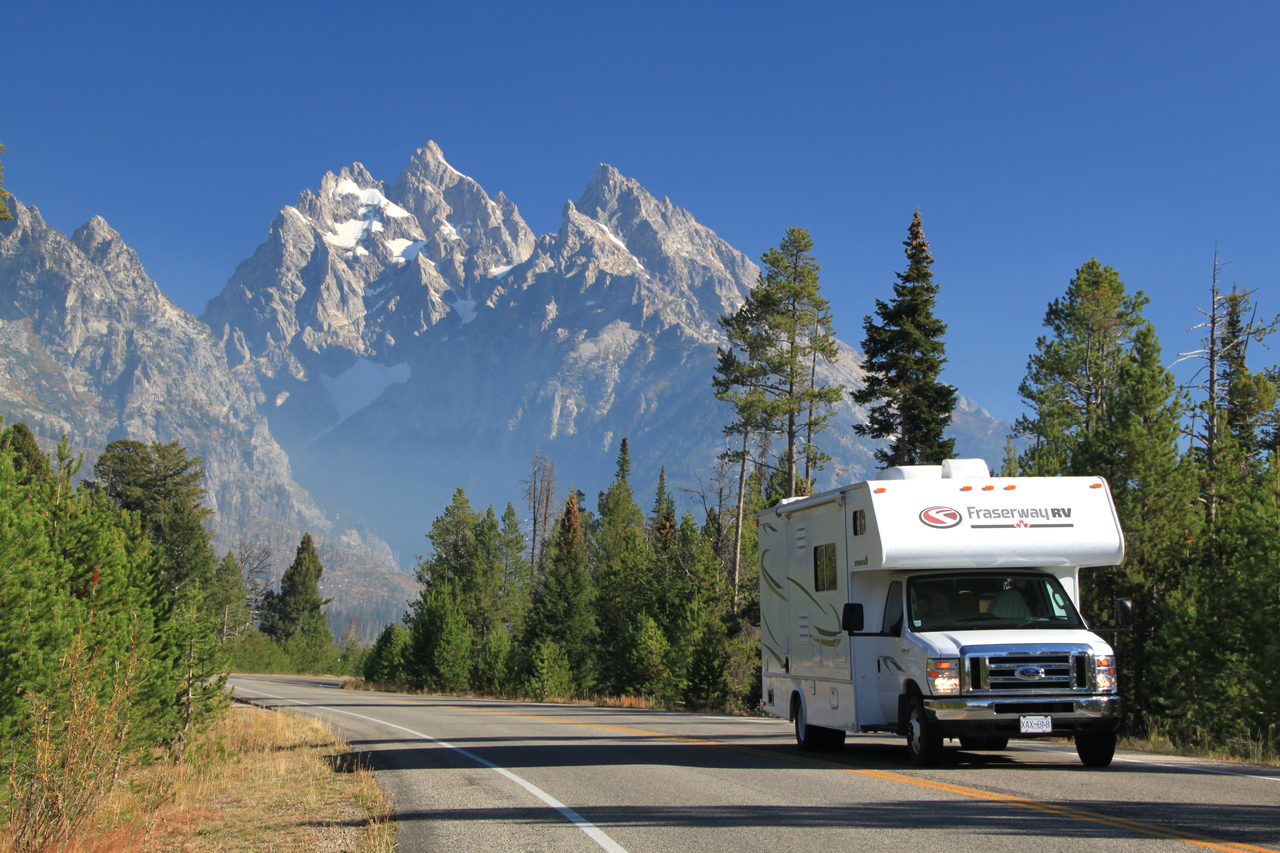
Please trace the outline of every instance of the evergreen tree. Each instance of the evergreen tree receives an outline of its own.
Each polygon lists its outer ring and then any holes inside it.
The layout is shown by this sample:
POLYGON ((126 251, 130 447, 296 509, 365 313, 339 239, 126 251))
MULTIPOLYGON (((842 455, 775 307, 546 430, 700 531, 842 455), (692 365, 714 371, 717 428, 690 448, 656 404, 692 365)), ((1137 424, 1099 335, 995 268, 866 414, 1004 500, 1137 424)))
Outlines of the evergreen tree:
POLYGON ((461 577, 459 603, 476 639, 479 644, 501 623, 500 601, 502 596, 504 565, 501 528, 492 506, 488 506, 484 516, 477 519, 473 535, 474 550, 472 558, 461 577))
POLYGON ((24 422, 18 422, 0 431, 0 446, 8 447, 14 454, 13 463, 24 483, 47 479, 51 474, 48 458, 40 449, 29 427, 24 422))
POLYGON ((535 697, 541 700, 552 698, 567 698, 574 693, 574 676, 569 660, 563 649, 549 637, 544 637, 534 646, 529 677, 527 683, 529 692, 535 697))
POLYGON ((572 497, 567 500, 547 556, 547 567, 538 578, 525 623, 525 631, 522 643, 526 648, 535 649, 546 639, 552 640, 568 661, 574 683, 581 692, 588 692, 595 685, 595 646, 598 634, 593 609, 595 596, 582 534, 577 500, 572 497))
POLYGON ((406 667, 411 685, 449 692, 464 691, 469 685, 471 665, 472 633, 450 584, 445 583, 434 587, 423 589, 420 600, 408 626, 410 638, 406 667))
POLYGON ((224 644, 244 633, 250 623, 246 592, 240 565, 233 553, 228 552, 218 564, 215 570, 212 587, 205 597, 206 609, 216 617, 219 640, 224 644))
POLYGON ((476 657, 471 678, 471 685, 488 693, 499 694, 508 689, 511 654, 510 634, 504 626, 498 625, 485 638, 476 657))
POLYGON ((1148 667, 1148 661, 1162 659, 1153 653, 1172 618, 1169 609, 1171 596, 1182 587, 1200 526, 1194 469, 1180 448, 1181 403, 1172 374, 1162 365, 1160 348, 1153 325, 1145 322, 1135 333, 1130 356, 1121 362, 1114 393, 1106 405, 1106 413, 1092 434, 1084 436, 1072 462, 1074 470, 1107 477, 1126 540, 1126 557, 1120 567, 1088 569, 1082 575, 1081 591, 1085 613, 1093 624, 1109 624, 1112 601, 1119 596, 1133 599, 1135 606, 1134 633, 1114 637, 1122 682, 1126 685, 1125 712, 1132 729, 1141 730, 1144 718, 1154 710, 1153 697, 1160 694, 1169 667, 1148 667))
POLYGON ((411 642, 410 632, 403 623, 394 623, 385 627, 374 642, 363 662, 362 675, 366 681, 382 684, 388 684, 407 681, 406 674, 407 658, 411 642))
POLYGON ((524 554, 526 545, 525 537, 513 504, 508 502, 502 517, 498 543, 498 552, 501 565, 501 577, 498 608, 498 619, 508 632, 515 630, 523 616, 530 595, 532 579, 531 567, 524 554))
POLYGON ((890 439, 891 447, 875 451, 876 459, 884 466, 939 464, 954 454, 954 439, 943 439, 956 403, 956 389, 939 381, 939 376, 946 362, 943 338, 948 326, 933 315, 939 287, 933 281, 931 256, 917 209, 905 243, 908 268, 897 276, 892 303, 875 300, 878 323, 868 314, 864 319, 863 366, 866 371, 864 388, 851 392, 854 403, 867 407, 867 423, 853 426, 856 434, 876 439, 890 439))
POLYGON ((1117 390, 1121 369, 1128 356, 1134 336, 1144 323, 1141 311, 1149 301, 1141 291, 1129 296, 1116 271, 1092 258, 1077 271, 1064 296, 1050 303, 1043 323, 1053 334, 1036 339, 1036 352, 1029 358, 1027 374, 1017 390, 1032 413, 1020 417, 1014 427, 1018 435, 1031 439, 1031 446, 1020 458, 1021 473, 1032 476, 1053 476, 1078 472, 1073 463, 1076 447, 1104 423, 1117 390))
POLYGON ((333 638, 322 609, 333 599, 322 599, 318 589, 318 583, 324 573, 310 533, 305 533, 296 551, 295 559, 282 576, 279 593, 270 592, 264 602, 263 632, 279 643, 290 643, 294 651, 321 653, 333 646, 333 638))
POLYGON ((158 553, 158 593, 176 597, 189 586, 211 589, 216 558, 210 546, 210 535, 204 524, 213 513, 205 504, 204 473, 200 457, 187 458, 185 449, 178 442, 145 444, 135 441, 120 440, 109 443, 95 465, 94 472, 98 485, 109 499, 125 510, 137 512, 158 553))
POLYGON ((599 676, 602 684, 615 692, 624 689, 626 662, 626 638, 631 618, 641 603, 647 565, 644 535, 645 517, 635 500, 629 480, 630 462, 628 442, 625 437, 621 443, 615 477, 608 490, 599 494, 600 534, 593 539, 592 560, 597 591, 596 622, 599 627, 599 676))
POLYGON ((430 586, 447 584, 468 574, 475 556, 475 531, 478 519, 462 489, 458 488, 445 512, 434 520, 427 536, 432 545, 433 553, 429 559, 420 559, 416 572, 419 583, 430 586))
POLYGON ((818 362, 836 363, 838 353, 828 302, 819 294, 819 265, 814 261, 812 240, 806 229, 790 227, 778 247, 769 249, 761 258, 763 269, 757 284, 740 310, 719 320, 731 340, 729 348, 719 350, 719 364, 714 382, 718 397, 734 403, 739 412, 732 432, 766 431, 784 437, 786 445, 778 464, 786 473, 788 496, 796 495, 799 455, 804 453, 806 473, 820 469, 829 457, 814 442, 814 437, 825 428, 832 406, 839 400, 844 388, 818 385, 816 375, 818 362))

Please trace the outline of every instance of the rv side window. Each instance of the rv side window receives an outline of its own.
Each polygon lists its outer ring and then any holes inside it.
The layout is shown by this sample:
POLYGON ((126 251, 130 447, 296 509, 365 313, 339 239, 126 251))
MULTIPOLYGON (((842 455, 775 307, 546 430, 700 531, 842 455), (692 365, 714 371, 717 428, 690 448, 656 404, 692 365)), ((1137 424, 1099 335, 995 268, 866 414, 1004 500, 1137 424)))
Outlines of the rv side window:
POLYGON ((854 510, 852 517, 853 535, 858 536, 865 535, 866 531, 866 527, 865 510, 854 510))
POLYGON ((812 550, 814 565, 814 589, 819 592, 836 590, 837 584, 836 548, 834 543, 815 546, 812 550))
POLYGON ((903 621, 902 583, 895 580, 889 587, 882 624, 882 632, 894 635, 900 635, 903 621))

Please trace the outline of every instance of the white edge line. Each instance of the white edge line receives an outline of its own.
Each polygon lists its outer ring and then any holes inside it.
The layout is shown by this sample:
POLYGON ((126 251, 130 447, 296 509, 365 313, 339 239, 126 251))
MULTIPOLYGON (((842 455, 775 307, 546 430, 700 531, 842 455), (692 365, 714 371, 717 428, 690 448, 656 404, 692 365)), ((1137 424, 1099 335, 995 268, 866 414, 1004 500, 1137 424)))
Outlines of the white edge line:
POLYGON ((628 853, 625 849, 605 833, 574 810, 531 783, 506 769, 498 766, 475 754, 446 742, 413 730, 370 717, 334 708, 285 697, 281 697, 237 685, 235 690, 255 693, 260 696, 343 714, 379 724, 413 735, 419 738, 455 751, 477 763, 494 771, 514 782, 557 811, 609 853, 628 853))
MULTIPOLYGON (((1113 761, 1179 769, 1188 771, 1255 779, 1260 779, 1275 782, 1280 781, 1280 776, 1243 773, 1210 768, 1191 763, 1173 763, 1135 758, 1114 757, 1113 761)), ((1057 749, 1019 745, 1009 747, 1009 749, 1025 751, 1035 751, 1055 753, 1067 753, 1067 748, 1057 749)))

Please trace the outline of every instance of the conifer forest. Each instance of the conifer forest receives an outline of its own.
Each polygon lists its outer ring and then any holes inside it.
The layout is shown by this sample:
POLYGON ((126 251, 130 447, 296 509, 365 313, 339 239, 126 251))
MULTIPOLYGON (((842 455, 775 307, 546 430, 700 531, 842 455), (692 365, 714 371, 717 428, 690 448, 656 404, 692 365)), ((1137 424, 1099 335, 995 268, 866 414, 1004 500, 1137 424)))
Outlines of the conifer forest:
MULTIPOLYGON (((54 808, 87 812, 130 763, 180 757, 228 703, 224 682, 228 671, 328 673, 388 688, 535 698, 639 699, 658 707, 753 712, 761 690, 755 513, 808 490, 828 460, 821 449, 824 432, 856 427, 829 421, 829 408, 846 393, 870 408, 862 433, 884 441, 880 464, 937 463, 952 451, 943 435, 957 396, 940 378, 946 356, 928 245, 918 213, 906 237, 907 269, 864 322, 865 388, 819 387, 816 364, 836 359, 834 320, 821 292, 812 239, 798 227, 762 257, 761 277, 744 306, 720 320, 725 342, 705 391, 724 401, 724 453, 697 483, 667 483, 637 494, 627 438, 620 440, 613 477, 605 484, 558 481, 554 459, 538 451, 526 472, 512 474, 511 498, 502 508, 473 506, 461 488, 424 533, 429 546, 416 565, 420 596, 366 648, 355 625, 335 639, 317 583, 325 571, 308 534, 293 555, 272 555, 251 541, 215 554, 200 462, 177 444, 113 441, 83 478, 66 445, 46 456, 23 423, 6 424, 0 439, 0 750, 8 780, 3 807, 10 816, 54 808), (54 765, 82 768, 72 780, 47 772, 54 765), (289 563, 278 584, 269 584, 274 560, 289 563)), ((1249 360, 1273 330, 1247 289, 1221 287, 1215 265, 1201 312, 1187 308, 1188 325, 1200 322, 1204 345, 1181 357, 1163 351, 1141 292, 1128 293, 1118 270, 1087 258, 1048 308, 1019 393, 1026 407, 994 471, 1003 476, 1100 475, 1110 484, 1128 544, 1124 564, 1082 573, 1083 614, 1094 624, 1109 625, 1113 598, 1135 601, 1135 630, 1114 635, 1129 733, 1157 731, 1185 743, 1274 745, 1280 718, 1280 472, 1276 369, 1251 370, 1249 360), (1180 385, 1170 368, 1179 357, 1189 362, 1180 385)))

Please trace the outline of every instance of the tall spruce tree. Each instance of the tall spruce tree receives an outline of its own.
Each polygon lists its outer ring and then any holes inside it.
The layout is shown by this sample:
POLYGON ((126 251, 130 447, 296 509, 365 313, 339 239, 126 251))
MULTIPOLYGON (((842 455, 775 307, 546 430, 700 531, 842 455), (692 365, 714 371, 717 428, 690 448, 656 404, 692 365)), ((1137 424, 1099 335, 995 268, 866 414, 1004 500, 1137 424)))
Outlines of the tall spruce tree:
POLYGON ((317 585, 323 574, 323 568, 309 532, 304 534, 296 551, 294 560, 281 579, 279 592, 270 592, 264 602, 264 618, 261 630, 277 642, 283 643, 297 637, 308 645, 324 646, 326 638, 330 646, 333 640, 322 608, 333 599, 322 599, 317 585))
POLYGON ((948 326, 933 315, 939 287, 934 283, 931 267, 934 262, 924 235, 919 210, 915 211, 904 250, 908 260, 907 271, 898 274, 891 303, 876 300, 877 323, 869 314, 864 319, 863 366, 867 374, 863 388, 850 392, 854 403, 867 407, 868 423, 853 426, 855 434, 876 439, 890 439, 890 447, 874 451, 876 459, 884 466, 939 464, 954 454, 954 439, 943 438, 956 404, 956 390, 938 379, 946 360, 943 338, 948 326))
POLYGON ((600 534, 593 538, 591 558, 597 590, 596 619, 599 630, 598 668, 601 683, 616 692, 624 689, 626 665, 626 639, 632 616, 636 612, 647 566, 644 533, 645 515, 636 503, 629 479, 631 466, 628 441, 623 437, 620 446, 615 477, 607 490, 600 493, 598 500, 600 534))
POLYGON ((566 657, 577 689, 585 693, 595 686, 595 647, 598 633, 594 613, 595 590, 589 569, 576 497, 571 496, 566 502, 547 555, 545 570, 538 576, 526 620, 522 645, 528 649, 536 649, 546 640, 551 640, 566 657))

